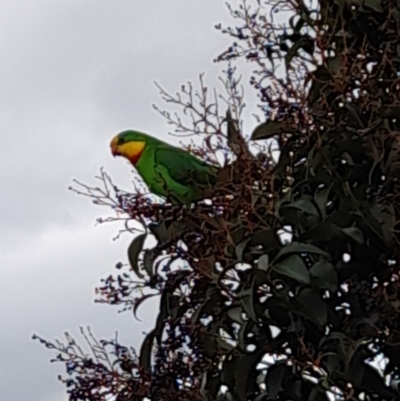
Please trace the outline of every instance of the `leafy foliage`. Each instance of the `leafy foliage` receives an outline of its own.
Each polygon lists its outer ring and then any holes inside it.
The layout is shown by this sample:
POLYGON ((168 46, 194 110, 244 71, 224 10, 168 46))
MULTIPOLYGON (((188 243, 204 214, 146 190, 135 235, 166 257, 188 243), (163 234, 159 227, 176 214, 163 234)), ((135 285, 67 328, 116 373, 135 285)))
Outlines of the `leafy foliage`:
MULTIPOLYGON (((209 155, 222 149, 226 157, 212 198, 187 208, 151 202, 143 195, 131 195, 114 187, 114 193, 104 189, 97 198, 93 188, 84 187, 84 192, 101 203, 112 205, 122 214, 142 224, 144 232, 134 239, 129 250, 129 261, 139 280, 134 282, 131 272, 108 278, 99 290, 102 302, 121 305, 136 312, 138 305, 151 296, 160 295, 160 308, 154 329, 145 339, 137 359, 130 356, 129 378, 117 388, 106 380, 101 383, 120 400, 264 400, 326 401, 329 396, 349 400, 396 400, 400 398, 398 386, 400 322, 399 254, 398 249, 399 195, 400 39, 400 7, 395 0, 320 0, 314 7, 297 0, 282 2, 269 0, 269 10, 261 6, 253 8, 244 1, 238 8, 227 6, 238 24, 233 28, 216 27, 235 41, 217 60, 230 62, 244 57, 256 67, 250 82, 258 94, 265 120, 252 133, 252 140, 275 139, 281 152, 277 163, 265 148, 255 156, 248 148, 238 124, 243 103, 233 69, 228 69, 225 87, 234 115, 219 115, 218 98, 207 104, 207 91, 202 80, 198 98, 186 88, 175 98, 163 92, 164 99, 191 112, 195 134, 207 134, 203 146, 197 149, 198 154, 209 155), (286 27, 273 21, 277 11, 288 14, 286 27), (156 244, 152 249, 142 249, 147 236, 155 238, 156 244), (380 355, 387 361, 378 369, 373 363, 380 355), (291 237, 287 244, 282 239, 284 234, 291 237)), ((81 379, 97 377, 92 366, 79 365, 68 383, 71 400, 98 399, 99 384, 81 379)), ((181 119, 162 111, 169 122, 184 132, 189 130, 181 119)), ((68 353, 68 347, 60 347, 61 355, 68 353)), ((107 176, 101 175, 107 189, 107 176)), ((116 378, 126 377, 117 371, 116 378)), ((104 370, 105 379, 111 372, 104 370)))

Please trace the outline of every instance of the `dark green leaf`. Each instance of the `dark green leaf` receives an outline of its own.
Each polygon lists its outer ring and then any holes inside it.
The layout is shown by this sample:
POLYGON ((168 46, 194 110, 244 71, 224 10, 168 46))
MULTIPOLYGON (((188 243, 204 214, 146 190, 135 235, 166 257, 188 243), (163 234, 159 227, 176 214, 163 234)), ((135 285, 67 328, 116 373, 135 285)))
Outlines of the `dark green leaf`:
POLYGON ((310 319, 316 323, 320 326, 323 326, 327 321, 327 306, 325 302, 317 292, 310 288, 304 288, 295 299, 295 304, 297 305, 299 312, 310 319))
POLYGON ((343 160, 345 160, 346 161, 348 165, 353 166, 357 165, 356 164, 353 159, 351 155, 347 152, 343 152, 341 156, 343 160))
POLYGON ((198 348, 205 357, 210 358, 215 358, 218 347, 217 344, 218 340, 220 340, 217 336, 213 337, 212 337, 210 333, 209 333, 205 331, 203 332, 199 332, 197 336, 197 344, 198 348))
POLYGON ((341 228, 337 225, 326 220, 316 226, 307 233, 305 234, 304 239, 310 239, 322 241, 329 241, 336 237, 340 237, 342 233, 341 228))
POLYGON ((149 374, 151 373, 151 360, 153 344, 155 336, 155 330, 153 330, 149 333, 148 333, 142 344, 140 351, 139 360, 140 365, 144 372, 144 373, 149 374))
POLYGON ((318 387, 313 387, 311 391, 307 401, 327 401, 328 399, 326 394, 325 391, 318 387))
POLYGON ((240 227, 238 228, 232 232, 231 231, 231 236, 234 244, 238 244, 239 243, 245 239, 245 235, 246 231, 247 231, 245 227, 240 227))
POLYGON ((340 55, 336 54, 335 56, 327 58, 327 65, 330 71, 334 73, 338 73, 343 64, 343 59, 340 55))
POLYGON ((285 393, 294 401, 301 401, 303 400, 302 393, 302 384, 303 384, 302 380, 297 378, 292 375, 288 375, 290 376, 285 378, 285 393))
POLYGON ((375 204, 370 208, 371 215, 369 219, 370 225, 376 227, 376 230, 382 233, 382 237, 388 242, 392 241, 393 235, 393 231, 395 223, 396 225, 396 220, 394 212, 393 205, 386 206, 375 204), (370 220, 374 220, 373 222, 370 220))
POLYGON ((383 12, 384 10, 382 4, 382 0, 363 0, 364 4, 364 6, 366 6, 378 12, 383 12))
POLYGON ((310 214, 312 215, 319 216, 319 214, 316 208, 312 202, 308 199, 300 199, 300 200, 292 202, 288 204, 282 206, 281 209, 288 208, 292 208, 297 209, 302 212, 306 214, 310 214))
POLYGON ((220 375, 208 370, 203 373, 201 382, 200 393, 206 401, 208 399, 215 400, 220 389, 222 383, 221 382, 220 375))
POLYGON ((144 301, 158 294, 147 294, 145 295, 144 295, 140 298, 136 299, 134 303, 133 310, 134 317, 138 320, 139 320, 136 314, 139 307, 144 301))
POLYGON ((317 190, 314 196, 315 201, 324 219, 326 216, 326 206, 328 201, 328 197, 332 187, 332 184, 330 187, 326 186, 317 190))
POLYGON ((221 379, 219 375, 214 374, 214 371, 208 370, 203 372, 202 374, 200 390, 200 393, 204 400, 216 400, 219 391, 221 387, 221 379))
POLYGON ((165 222, 158 224, 149 224, 149 228, 151 232, 156 238, 160 245, 166 244, 171 241, 176 240, 184 231, 187 227, 183 223, 179 221, 173 221, 172 223, 166 224, 165 222))
POLYGON ((174 241, 178 239, 187 228, 187 227, 183 222, 179 221, 173 221, 169 226, 167 230, 168 237, 168 241, 174 241))
POLYGON ((311 277, 317 279, 313 281, 316 287, 330 290, 332 291, 336 291, 338 287, 338 282, 337 273, 334 266, 330 263, 325 261, 320 261, 311 266, 310 271, 311 277))
POLYGON ((253 246, 262 245, 264 252, 269 252, 276 249, 280 246, 279 238, 275 231, 271 229, 266 229, 264 230, 257 231, 252 234, 250 241, 248 245, 253 246))
POLYGON ((244 323, 243 316, 242 318, 243 311, 242 307, 237 306, 230 309, 227 312, 228 317, 234 321, 235 322, 240 324, 244 323))
POLYGON ((266 382, 268 395, 273 399, 277 398, 279 394, 283 389, 283 384, 282 382, 285 376, 285 372, 288 368, 286 365, 286 361, 281 361, 268 368, 267 373, 266 382))
POLYGON ((226 115, 227 125, 227 142, 229 147, 233 152, 234 154, 239 155, 241 150, 241 148, 244 144, 244 141, 237 127, 236 123, 232 118, 231 112, 228 108, 226 115))
POLYGON ((168 242, 168 235, 165 223, 163 222, 164 223, 156 224, 151 224, 150 223, 149 228, 151 232, 156 238, 160 245, 164 244, 168 242))
POLYGON ((304 253, 317 254, 329 258, 329 254, 321 249, 313 245, 305 243, 293 242, 292 243, 282 248, 282 249, 275 258, 275 261, 277 261, 281 258, 286 255, 293 254, 300 254, 304 253))
POLYGON ((328 85, 328 81, 332 78, 329 70, 325 66, 321 65, 313 72, 312 77, 313 78, 311 86, 309 93, 309 101, 312 105, 321 95, 327 96, 332 90, 330 85, 328 85))
POLYGON ((250 286, 245 287, 240 293, 241 302, 243 306, 243 308, 248 317, 252 320, 256 322, 257 322, 257 318, 254 307, 254 291, 255 291, 254 287, 255 279, 253 279, 250 286))
POLYGON ((285 122, 272 121, 268 121, 261 124, 255 128, 251 136, 251 140, 258 140, 271 138, 279 134, 284 133, 293 133, 297 131, 296 127, 285 122))
POLYGON ((128 259, 132 269, 139 278, 143 278, 144 276, 139 270, 138 260, 139 258, 140 253, 142 250, 147 234, 145 233, 141 234, 134 238, 130 245, 128 249, 128 259))
POLYGON ((257 266, 259 270, 268 271, 269 267, 269 257, 266 253, 265 255, 263 255, 259 258, 257 266))
POLYGON ((326 353, 326 358, 324 362, 324 367, 330 375, 336 371, 339 367, 340 370, 341 358, 336 353, 332 352, 333 353, 326 353))
POLYGON ((248 391, 255 388, 255 379, 259 372, 255 369, 265 352, 259 346, 254 352, 247 354, 237 354, 231 358, 226 359, 223 365, 221 374, 222 382, 228 386, 229 390, 234 390, 239 401, 245 401, 248 399, 247 394, 248 391))
POLYGON ((301 257, 297 255, 289 255, 288 257, 280 261, 274 265, 274 270, 280 274, 291 278, 305 284, 310 284, 310 275, 301 257))
POLYGON ((149 276, 151 278, 152 278, 154 273, 153 269, 154 259, 154 250, 152 249, 148 249, 144 251, 143 261, 144 269, 149 276))
POLYGON ((249 326, 254 324, 253 323, 253 322, 249 320, 242 322, 237 336, 238 338, 239 347, 244 353, 245 351, 249 341, 248 340, 247 335, 249 331, 249 326))
POLYGON ((245 239, 238 244, 237 244, 235 248, 236 252, 236 256, 239 262, 243 262, 243 260, 244 252, 250 240, 250 238, 246 238, 248 239, 245 239))
POLYGON ((302 49, 308 53, 308 54, 312 55, 314 50, 314 42, 312 38, 303 36, 292 45, 288 51, 285 57, 285 60, 286 68, 289 69, 292 59, 297 55, 299 50, 302 49))
POLYGON ((357 242, 357 243, 362 244, 364 243, 364 237, 362 231, 357 227, 353 227, 355 226, 351 227, 343 228, 342 231, 343 233, 357 242))

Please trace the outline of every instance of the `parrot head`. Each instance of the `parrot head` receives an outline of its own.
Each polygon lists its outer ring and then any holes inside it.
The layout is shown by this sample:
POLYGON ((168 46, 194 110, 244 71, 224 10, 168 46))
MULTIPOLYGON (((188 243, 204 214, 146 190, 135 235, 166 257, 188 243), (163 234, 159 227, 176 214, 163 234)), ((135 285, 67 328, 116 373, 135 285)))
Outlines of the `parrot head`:
POLYGON ((129 160, 132 164, 136 164, 142 154, 149 139, 147 135, 139 132, 133 131, 124 131, 114 137, 111 142, 110 145, 113 156, 122 156, 129 160))

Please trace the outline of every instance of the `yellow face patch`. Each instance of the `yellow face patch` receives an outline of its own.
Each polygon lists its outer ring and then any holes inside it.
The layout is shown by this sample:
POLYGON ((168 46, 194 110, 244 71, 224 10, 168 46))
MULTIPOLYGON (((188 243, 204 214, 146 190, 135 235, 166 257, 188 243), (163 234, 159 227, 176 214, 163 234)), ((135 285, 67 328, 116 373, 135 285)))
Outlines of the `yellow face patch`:
POLYGON ((118 139, 114 138, 110 145, 114 156, 119 155, 124 157, 131 161, 134 165, 138 161, 145 147, 146 143, 143 141, 131 141, 124 143, 118 145, 118 139))

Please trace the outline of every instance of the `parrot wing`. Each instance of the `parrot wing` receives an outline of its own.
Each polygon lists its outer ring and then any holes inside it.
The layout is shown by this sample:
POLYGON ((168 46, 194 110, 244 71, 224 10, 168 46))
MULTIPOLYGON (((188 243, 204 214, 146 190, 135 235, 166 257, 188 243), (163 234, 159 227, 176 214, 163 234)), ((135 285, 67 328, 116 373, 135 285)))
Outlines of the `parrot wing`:
POLYGON ((154 151, 154 159, 156 170, 161 172, 157 166, 161 167, 161 170, 166 170, 172 180, 184 186, 197 185, 203 186, 215 184, 216 178, 217 168, 202 161, 193 156, 189 153, 183 150, 176 148, 160 147, 154 151))

